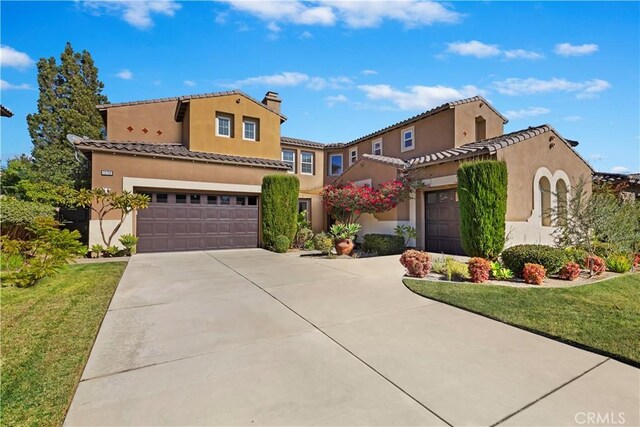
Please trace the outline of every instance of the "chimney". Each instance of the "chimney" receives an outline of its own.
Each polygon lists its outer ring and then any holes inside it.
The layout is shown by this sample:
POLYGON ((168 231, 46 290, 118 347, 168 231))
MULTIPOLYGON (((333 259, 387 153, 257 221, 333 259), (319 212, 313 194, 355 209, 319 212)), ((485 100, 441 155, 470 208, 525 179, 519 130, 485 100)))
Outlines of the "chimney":
POLYGON ((278 92, 268 91, 265 95, 262 101, 263 104, 268 108, 278 113, 280 113, 280 105, 282 101, 279 97, 278 92))

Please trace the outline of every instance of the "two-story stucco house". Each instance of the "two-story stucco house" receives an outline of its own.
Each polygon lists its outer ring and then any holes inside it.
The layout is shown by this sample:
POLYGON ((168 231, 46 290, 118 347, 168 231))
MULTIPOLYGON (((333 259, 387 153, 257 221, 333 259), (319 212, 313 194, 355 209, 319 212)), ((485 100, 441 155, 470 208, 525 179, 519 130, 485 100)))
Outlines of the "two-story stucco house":
MULTIPOLYGON (((98 106, 107 130, 107 140, 74 139, 76 146, 91 160, 92 186, 145 193, 151 196, 151 207, 129 217, 119 233, 138 235, 140 252, 255 247, 260 245, 259 230, 261 180, 265 174, 292 173, 300 178, 299 207, 308 212, 314 231, 318 232, 326 228, 329 222, 320 201, 322 186, 335 182, 353 182, 375 186, 405 173, 426 184, 425 189, 389 213, 362 216, 363 232, 391 233, 397 224, 410 224, 418 229, 417 247, 436 252, 461 253, 456 171, 461 162, 483 158, 500 159, 506 162, 509 174, 507 221, 508 243, 550 243, 552 228, 546 212, 582 178, 589 185, 593 170, 574 150, 575 142, 564 139, 550 126, 544 125, 506 134, 502 130, 507 120, 481 96, 446 104, 346 143, 327 144, 281 136, 279 127, 287 119, 280 111, 281 101, 276 93, 269 91, 261 102, 239 91, 224 92, 103 105, 98 106)), ((96 218, 91 218, 89 244, 99 243, 96 218)))

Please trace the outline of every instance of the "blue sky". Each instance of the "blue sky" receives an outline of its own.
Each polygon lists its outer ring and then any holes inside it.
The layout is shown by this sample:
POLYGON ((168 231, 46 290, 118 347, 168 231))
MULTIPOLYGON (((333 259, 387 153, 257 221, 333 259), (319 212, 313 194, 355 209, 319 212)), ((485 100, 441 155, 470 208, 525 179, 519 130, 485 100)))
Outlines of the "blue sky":
POLYGON ((351 140, 451 100, 481 94, 510 119, 506 132, 549 122, 565 137, 581 141, 578 150, 598 171, 635 172, 640 171, 640 2, 464 2, 442 3, 407 1, 309 1, 140 2, 136 1, 18 2, 1 1, 1 102, 15 113, 14 118, 1 120, 2 160, 31 149, 25 116, 36 111, 37 89, 35 61, 40 57, 59 56, 67 40, 78 50, 87 49, 94 58, 110 102, 117 102, 225 90, 236 87, 261 100, 267 90, 279 91, 287 119, 281 134, 324 142, 351 140))

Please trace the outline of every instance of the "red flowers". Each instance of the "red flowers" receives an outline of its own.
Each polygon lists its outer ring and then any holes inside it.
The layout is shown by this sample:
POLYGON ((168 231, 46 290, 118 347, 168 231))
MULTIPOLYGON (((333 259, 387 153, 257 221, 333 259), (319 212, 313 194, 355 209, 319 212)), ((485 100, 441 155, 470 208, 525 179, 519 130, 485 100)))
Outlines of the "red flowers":
POLYGON ((334 217, 339 223, 352 223, 356 222, 359 216, 364 213, 379 213, 388 211, 394 208, 401 202, 409 198, 412 188, 411 184, 407 181, 394 180, 386 182, 380 185, 377 190, 367 185, 361 186, 357 186, 352 183, 332 185, 325 186, 321 194, 323 206, 327 213, 334 217))

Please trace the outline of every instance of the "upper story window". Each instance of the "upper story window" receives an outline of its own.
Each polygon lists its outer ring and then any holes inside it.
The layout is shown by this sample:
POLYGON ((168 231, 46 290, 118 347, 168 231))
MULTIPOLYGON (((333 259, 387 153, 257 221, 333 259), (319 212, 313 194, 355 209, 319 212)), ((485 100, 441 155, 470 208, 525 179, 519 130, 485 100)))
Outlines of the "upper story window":
POLYGON ((314 153, 310 152, 306 152, 302 151, 300 155, 300 170, 301 174, 308 175, 314 175, 314 153))
POLYGON ((258 129, 257 121, 253 119, 243 118, 243 139, 252 141, 256 141, 258 139, 257 135, 258 129))
POLYGON ((372 140, 372 154, 375 155, 382 155, 382 139, 372 140))
POLYGON ((357 162, 358 154, 357 147, 350 149, 349 154, 349 164, 352 165, 357 162))
POLYGON ((486 120, 481 116, 479 116, 475 118, 475 141, 478 141, 486 139, 486 120))
POLYGON ((224 137, 232 137, 233 123, 233 116, 219 113, 216 116, 216 135, 224 137))
POLYGON ((343 154, 330 154, 329 159, 329 175, 334 176, 342 174, 343 170, 343 154))
POLYGON ((401 130, 401 152, 409 151, 414 149, 415 147, 414 128, 413 127, 401 130))
POLYGON ((287 164, 289 168, 289 172, 294 173, 295 173, 296 169, 296 164, 295 157, 296 159, 295 151, 291 150, 283 149, 282 152, 282 161, 287 164))

